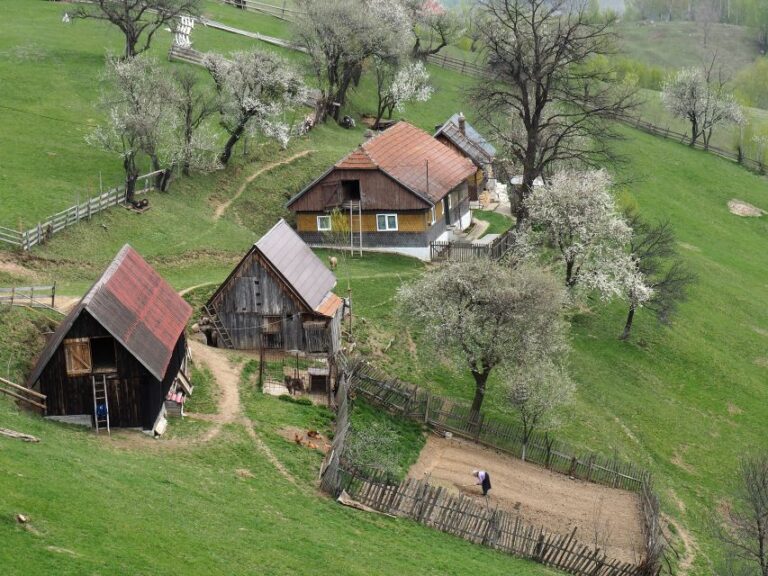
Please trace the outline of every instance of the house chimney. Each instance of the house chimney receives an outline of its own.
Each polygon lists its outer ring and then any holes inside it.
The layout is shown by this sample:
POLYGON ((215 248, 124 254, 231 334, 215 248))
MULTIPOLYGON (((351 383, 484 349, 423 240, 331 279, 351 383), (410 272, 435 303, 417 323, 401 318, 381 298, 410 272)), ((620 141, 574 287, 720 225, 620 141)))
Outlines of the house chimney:
POLYGON ((464 112, 460 112, 458 118, 458 123, 459 129, 462 135, 466 135, 466 124, 465 117, 463 113, 464 112))

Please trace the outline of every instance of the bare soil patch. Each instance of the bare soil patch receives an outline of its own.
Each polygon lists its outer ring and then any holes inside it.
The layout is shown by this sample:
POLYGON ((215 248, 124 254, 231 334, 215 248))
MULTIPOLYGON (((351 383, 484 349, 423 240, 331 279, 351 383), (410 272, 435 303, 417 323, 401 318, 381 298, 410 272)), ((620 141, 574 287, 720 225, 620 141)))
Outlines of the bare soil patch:
POLYGON ((308 448, 318 450, 325 454, 331 449, 331 443, 324 436, 317 432, 294 427, 286 427, 279 430, 278 434, 289 441, 308 448))
POLYGON ((733 199, 728 202, 729 211, 733 214, 744 217, 759 217, 765 214, 765 211, 749 203, 737 199, 733 199))
POLYGON ((629 562, 637 562, 642 558, 643 542, 640 502, 636 494, 569 478, 499 452, 459 439, 447 439, 430 436, 418 460, 408 473, 411 478, 426 479, 432 484, 482 500, 480 488, 473 485, 472 469, 483 469, 489 472, 492 484, 488 502, 490 506, 518 512, 524 520, 555 533, 569 533, 576 527, 576 538, 585 544, 596 545, 604 550, 608 556, 629 562))

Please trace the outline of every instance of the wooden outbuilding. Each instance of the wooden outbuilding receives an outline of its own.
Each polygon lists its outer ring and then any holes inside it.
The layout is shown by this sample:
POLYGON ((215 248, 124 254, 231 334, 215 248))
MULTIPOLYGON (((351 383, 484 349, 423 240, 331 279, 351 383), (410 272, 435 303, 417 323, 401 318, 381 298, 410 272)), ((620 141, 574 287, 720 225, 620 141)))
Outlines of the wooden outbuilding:
POLYGON ((218 345, 237 349, 278 350, 332 356, 339 350, 341 339, 341 323, 344 311, 343 300, 331 291, 337 285, 335 276, 288 224, 282 219, 252 247, 225 281, 216 291, 204 307, 217 333, 218 345))
POLYGON ((450 239, 452 232, 466 229, 471 223, 468 194, 468 179, 475 176, 476 168, 471 161, 422 130, 401 120, 393 126, 364 142, 360 147, 343 158, 292 198, 286 206, 295 213, 298 234, 310 245, 340 245, 357 249, 370 249, 403 253, 429 260, 431 242, 450 239), (331 216, 336 210, 340 219, 331 216))
POLYGON ((27 386, 47 395, 47 417, 74 423, 95 425, 109 416, 110 427, 133 427, 161 432, 164 427, 164 402, 172 387, 178 386, 190 392, 187 366, 189 357, 185 329, 193 310, 171 287, 131 246, 125 245, 99 279, 64 319, 50 338, 28 379, 27 386))
POLYGON ((479 193, 484 190, 489 178, 493 177, 493 163, 496 153, 495 147, 489 142, 474 128, 467 122, 464 114, 460 112, 453 115, 442 125, 436 127, 435 138, 458 152, 463 156, 472 161, 476 168, 476 172, 468 181, 468 190, 470 201, 478 200, 479 193))

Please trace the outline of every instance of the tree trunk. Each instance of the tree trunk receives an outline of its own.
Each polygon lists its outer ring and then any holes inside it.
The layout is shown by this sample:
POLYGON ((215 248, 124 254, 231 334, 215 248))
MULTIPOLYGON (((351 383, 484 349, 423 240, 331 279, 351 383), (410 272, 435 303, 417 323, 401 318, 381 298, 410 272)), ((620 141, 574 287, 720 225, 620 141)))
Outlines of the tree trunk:
POLYGON ((480 411, 484 400, 486 385, 491 369, 489 368, 484 368, 483 371, 479 372, 473 369, 472 371, 472 375, 475 381, 476 385, 475 393, 471 408, 472 419, 475 423, 479 418, 480 411))
POLYGON ((135 195, 135 188, 138 175, 138 171, 135 164, 135 157, 134 153, 129 153, 124 156, 123 162, 126 178, 125 182, 126 192, 126 201, 130 203, 134 201, 135 195))
POLYGON ((698 137, 698 124, 696 120, 692 120, 691 123, 692 128, 691 129, 691 140, 689 146, 691 147, 695 147, 695 144, 698 137))
POLYGON ((244 123, 237 126, 237 127, 230 135, 226 143, 223 152, 219 155, 219 160, 223 166, 227 165, 231 157, 232 153, 234 147, 241 137, 244 132, 245 125, 244 123))
POLYGON ((636 308, 634 306, 630 306, 622 335, 620 337, 621 340, 627 340, 630 335, 636 308))
POLYGON ((524 438, 522 447, 521 460, 525 462, 526 461, 526 457, 528 440, 527 438, 524 438))
POLYGON ((574 269, 575 261, 569 259, 566 263, 566 274, 565 283, 568 288, 573 288, 576 284, 576 278, 574 275, 574 269))

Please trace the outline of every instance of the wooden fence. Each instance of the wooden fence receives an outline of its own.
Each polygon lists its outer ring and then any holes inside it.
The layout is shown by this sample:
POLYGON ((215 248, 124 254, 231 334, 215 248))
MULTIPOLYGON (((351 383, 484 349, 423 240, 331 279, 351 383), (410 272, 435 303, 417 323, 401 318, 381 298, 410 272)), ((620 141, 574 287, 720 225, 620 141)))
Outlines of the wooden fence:
MULTIPOLYGON (((109 208, 126 202, 126 193, 123 185, 80 203, 47 218, 26 231, 18 231, 0 226, 0 241, 26 251, 39 244, 43 243, 53 235, 85 219, 89 219, 94 215, 109 208)), ((164 169, 143 175, 138 178, 135 194, 141 194, 153 189, 155 177, 164 172, 164 169), (144 184, 143 190, 138 186, 143 180, 144 184)))
MULTIPOLYGON (((371 366, 358 360, 350 361, 343 357, 338 360, 343 373, 336 391, 337 416, 334 442, 321 470, 321 488, 336 497, 345 493, 360 504, 383 513, 411 519, 427 526, 506 553, 525 558, 580 576, 654 576, 659 573, 664 550, 659 523, 658 499, 651 488, 650 478, 646 473, 639 487, 646 540, 644 558, 636 564, 611 559, 602 551, 579 542, 576 538, 576 529, 567 534, 549 533, 542 528, 524 523, 516 512, 485 506, 463 495, 455 496, 443 488, 432 486, 426 482, 409 479, 397 484, 381 472, 369 471, 362 472, 343 458, 345 443, 350 433, 348 395, 359 393, 372 403, 405 417, 418 419, 435 427, 443 427, 441 415, 445 413, 445 400, 414 387, 391 381, 376 387, 371 366), (434 412, 431 404, 437 398, 442 402, 434 412)), ((467 436, 474 440, 479 439, 474 430, 467 436)), ((493 434, 493 428, 488 428, 486 433, 493 434)), ((456 434, 465 434, 457 429, 456 434)))
POLYGON ((495 260, 499 260, 514 246, 515 240, 513 230, 509 230, 488 244, 482 244, 477 242, 457 241, 436 241, 430 243, 430 261, 468 261, 473 259, 485 257, 495 260))
POLYGON ((482 413, 476 414, 471 411, 469 403, 443 397, 418 387, 389 377, 368 362, 356 359, 343 361, 349 374, 350 388, 369 402, 391 413, 423 423, 437 430, 450 432, 456 435, 510 454, 519 458, 525 453, 526 460, 571 477, 611 487, 640 492, 648 477, 648 472, 632 463, 596 453, 579 451, 545 433, 534 432, 525 444, 521 427, 482 413))
POLYGON ((4 378, 0 377, 0 393, 9 396, 34 407, 46 410, 46 396, 35 391, 14 383, 4 378))
POLYGON ((55 308, 55 296, 56 288, 55 284, 48 286, 39 286, 0 288, 0 305, 21 306, 51 308, 55 308))
POLYGON ((225 4, 233 6, 239 9, 253 11, 263 13, 287 21, 295 21, 301 15, 300 11, 290 8, 285 8, 285 2, 280 6, 268 4, 254 0, 220 0, 225 4))

